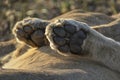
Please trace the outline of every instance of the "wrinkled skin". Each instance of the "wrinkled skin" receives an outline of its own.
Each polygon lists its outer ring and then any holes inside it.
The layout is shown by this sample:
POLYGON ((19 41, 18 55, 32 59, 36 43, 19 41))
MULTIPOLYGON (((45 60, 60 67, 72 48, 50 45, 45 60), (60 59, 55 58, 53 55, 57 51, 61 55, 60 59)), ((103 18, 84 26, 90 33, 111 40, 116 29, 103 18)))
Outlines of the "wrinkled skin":
MULTIPOLYGON (((44 21, 47 22, 46 26, 42 26, 45 28, 45 34, 41 33, 41 29, 36 29, 34 30, 35 29, 30 27, 26 29, 24 28, 27 25, 23 23, 22 24, 19 29, 15 26, 13 30, 13 32, 15 36, 19 41, 32 47, 38 47, 36 48, 27 48, 26 50, 26 46, 20 47, 18 46, 16 50, 15 50, 11 53, 7 55, 9 58, 7 58, 3 59, 3 63, 2 68, 0 74, 0 79, 3 80, 10 80, 8 79, 14 80, 18 79, 19 80, 29 80, 27 79, 36 80, 67 80, 119 80, 120 78, 120 71, 119 67, 120 67, 119 61, 120 57, 119 48, 120 50, 120 45, 118 41, 120 41, 120 39, 118 35, 120 34, 119 30, 120 20, 116 18, 116 20, 112 18, 102 14, 92 13, 79 13, 79 11, 72 11, 68 13, 67 13, 62 16, 60 16, 49 21, 44 21), (66 44, 71 44, 68 48, 70 49, 66 51, 66 47, 61 49, 58 49, 58 47, 66 44), (60 29, 54 29, 54 27, 63 27, 59 24, 64 24, 62 23, 67 24, 64 28, 60 29), (34 40, 25 37, 23 37, 27 35, 28 36, 35 36, 34 40), (64 37, 70 40, 69 42, 64 41, 64 37), (42 35, 37 37, 36 39, 36 35, 31 35, 31 33, 33 34, 36 33, 37 35, 42 35), (73 35, 67 35, 67 36, 63 33, 69 33, 73 35), (107 38, 110 37, 116 40, 118 40, 117 41, 107 38), (72 29, 65 27, 69 25, 72 29), (72 45, 76 44, 74 45, 78 44, 76 48, 72 45), (58 37, 54 39, 53 34, 55 34, 55 38, 56 36, 58 37), (23 32, 19 36, 19 31, 23 32), (59 40, 63 40, 62 42, 58 43, 59 40), (43 44, 38 44, 42 42, 46 42, 43 44), (44 39, 42 38, 39 37, 44 36, 44 39), (15 57, 10 57, 8 56, 17 56, 15 57), (60 31, 62 34, 57 33, 60 31), (81 23, 80 21, 84 22, 86 23, 81 23), (58 19, 63 20, 59 22, 60 21, 58 19), (60 19, 60 18, 64 18, 65 19, 60 19), (73 19, 68 19, 68 18, 72 18, 73 19), (35 32, 33 33, 32 32, 33 30, 35 32), (98 18, 96 21, 96 17, 98 18), (18 31, 18 33, 16 32, 14 31, 18 31), (50 43, 50 47, 48 46, 50 43), (19 50, 23 50, 22 52, 19 50), (104 34, 105 36, 101 35, 104 34), (7 59, 5 62, 4 61, 6 59, 7 59), (38 34, 37 33, 38 30, 38 34)), ((33 25, 34 28, 34 24, 27 23, 30 25, 33 25)), ((22 22, 21 21, 16 24, 17 25, 22 22)), ((40 21, 41 24, 41 20, 37 20, 40 21)), ((35 24, 36 22, 33 21, 35 24)))

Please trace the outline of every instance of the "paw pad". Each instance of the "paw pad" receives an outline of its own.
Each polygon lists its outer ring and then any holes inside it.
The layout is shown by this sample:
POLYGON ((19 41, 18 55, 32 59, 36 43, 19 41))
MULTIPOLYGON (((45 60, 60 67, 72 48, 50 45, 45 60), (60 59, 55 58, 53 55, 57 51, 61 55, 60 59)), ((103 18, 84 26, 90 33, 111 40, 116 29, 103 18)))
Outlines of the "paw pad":
POLYGON ((23 20, 17 23, 14 28, 13 30, 14 34, 18 39, 18 40, 27 44, 33 47, 40 47, 46 45, 45 42, 45 37, 44 32, 45 34, 45 29, 47 25, 49 22, 46 21, 46 22, 39 19, 33 18, 28 19, 30 18, 23 20))
MULTIPOLYGON (((69 23, 68 25, 68 23, 64 23, 64 26, 61 22, 62 25, 60 27, 60 25, 56 25, 56 23, 52 23, 55 25, 49 25, 47 29, 46 30, 46 35, 50 43, 50 44, 54 44, 50 47, 57 48, 54 50, 58 50, 60 52, 66 53, 70 52, 74 54, 81 54, 82 49, 81 47, 83 43, 83 42, 86 37, 87 36, 85 31, 81 29, 79 30, 77 30, 75 25, 69 23), (49 31, 50 30, 52 31, 49 31)), ((58 22, 59 24, 60 24, 60 22, 58 22)))

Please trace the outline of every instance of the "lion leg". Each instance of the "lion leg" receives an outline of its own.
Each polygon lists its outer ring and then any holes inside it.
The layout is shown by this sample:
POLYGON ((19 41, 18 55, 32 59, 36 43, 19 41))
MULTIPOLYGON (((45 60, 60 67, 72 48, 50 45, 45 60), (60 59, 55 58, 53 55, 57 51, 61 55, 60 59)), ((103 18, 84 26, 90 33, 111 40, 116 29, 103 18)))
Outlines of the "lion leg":
POLYGON ((40 47, 46 45, 45 39, 46 41, 44 34, 46 25, 50 23, 47 21, 36 18, 26 18, 21 21, 17 22, 14 28, 13 29, 13 33, 19 42, 23 42, 27 44, 32 47, 40 47))
POLYGON ((120 26, 119 28, 120 24, 120 18, 117 19, 107 24, 105 24, 97 26, 92 26, 92 28, 96 30, 102 34, 115 40, 120 42, 120 35, 119 37, 120 33, 120 26))
POLYGON ((59 53, 63 53, 67 54, 70 53, 85 56, 90 58, 96 61, 102 62, 104 64, 112 69, 119 71, 120 71, 120 53, 120 43, 115 41, 111 39, 106 37, 98 32, 89 27, 87 24, 73 20, 67 19, 65 20, 61 19, 52 23, 47 26, 45 34, 47 38, 50 43, 50 47, 55 50, 59 52, 59 53))

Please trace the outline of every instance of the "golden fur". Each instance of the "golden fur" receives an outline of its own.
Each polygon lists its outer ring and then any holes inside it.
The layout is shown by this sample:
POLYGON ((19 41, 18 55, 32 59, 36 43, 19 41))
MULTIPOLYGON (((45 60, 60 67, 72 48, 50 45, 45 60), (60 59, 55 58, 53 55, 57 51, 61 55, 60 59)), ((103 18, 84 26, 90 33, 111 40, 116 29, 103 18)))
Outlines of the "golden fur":
MULTIPOLYGON (((13 54, 11 55, 21 54, 19 56, 8 60, 8 62, 4 63, 1 70, 0 75, 0 79, 9 80, 7 79, 17 80, 15 79, 22 80, 46 80, 55 80, 53 79, 62 80, 120 80, 120 68, 119 70, 120 64, 119 65, 120 57, 120 43, 109 38, 104 36, 98 32, 87 26, 86 28, 88 29, 90 33, 89 33, 87 38, 82 46, 84 50, 84 52, 89 53, 89 55, 83 57, 83 56, 72 55, 66 56, 58 54, 56 51, 50 50, 52 49, 48 46, 45 46, 40 48, 36 48, 26 49, 25 51, 21 52, 16 51, 17 49, 13 52, 9 54, 13 54)), ((98 28, 99 25, 103 24, 107 24, 115 20, 107 16, 109 18, 105 18, 108 20, 101 18, 97 21, 96 19, 96 24, 91 22, 91 20, 89 23, 89 18, 87 17, 88 21, 85 19, 87 24, 93 26, 97 27, 98 30, 104 33, 104 31, 105 29, 98 28), (100 24, 100 21, 104 21, 102 22, 100 24)), ((95 16, 90 13, 89 12, 87 16, 90 16, 97 17, 95 16)), ((113 29, 114 26, 111 26, 108 32, 110 32, 110 29, 113 29)), ((18 49, 22 49, 21 47, 17 47, 18 49)), ((119 21, 116 21, 117 24, 119 24, 119 21)), ((96 15, 100 17, 102 14, 98 15, 96 15)), ((67 13, 67 15, 72 13, 70 12, 71 13, 67 13)), ((81 17, 78 19, 82 20, 81 17)), ((81 12, 79 16, 82 14, 82 13, 81 12)), ((93 19, 94 21, 94 18, 90 18, 93 19)), ((83 14, 84 16, 85 14, 85 13, 83 14)))

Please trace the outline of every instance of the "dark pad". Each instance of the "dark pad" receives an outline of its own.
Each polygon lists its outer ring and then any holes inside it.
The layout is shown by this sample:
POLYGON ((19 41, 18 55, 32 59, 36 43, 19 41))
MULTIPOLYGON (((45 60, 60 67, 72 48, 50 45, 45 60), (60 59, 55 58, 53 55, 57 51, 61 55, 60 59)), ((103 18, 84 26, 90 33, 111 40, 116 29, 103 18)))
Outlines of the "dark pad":
POLYGON ((63 38, 57 37, 53 37, 54 42, 58 45, 61 46, 66 44, 66 40, 63 38))
POLYGON ((64 29, 65 28, 59 27, 57 27, 53 29, 54 33, 58 36, 61 37, 65 37, 66 33, 64 29))

